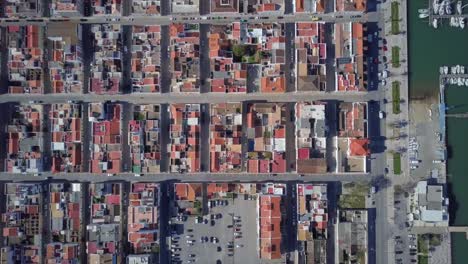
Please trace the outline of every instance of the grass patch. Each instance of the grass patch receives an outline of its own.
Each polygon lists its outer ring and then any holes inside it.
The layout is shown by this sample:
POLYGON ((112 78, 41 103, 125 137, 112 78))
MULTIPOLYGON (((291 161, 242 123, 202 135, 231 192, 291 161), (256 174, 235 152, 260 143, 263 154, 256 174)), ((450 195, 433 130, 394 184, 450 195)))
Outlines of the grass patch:
POLYGON ((399 34, 399 3, 397 2, 392 2, 391 7, 391 30, 392 34, 396 35, 399 34))
POLYGON ((368 195, 369 191, 369 186, 368 184, 356 183, 346 183, 348 184, 343 184, 343 194, 340 196, 339 203, 340 208, 355 208, 360 209, 365 208, 365 203, 366 195, 368 195))
POLYGON ((401 174, 401 154, 399 153, 394 153, 393 156, 393 162, 394 174, 398 175, 401 174))
POLYGON ((424 256, 420 255, 418 257, 418 264, 428 264, 428 256, 424 256))
POLYGON ((440 234, 430 234, 429 245, 432 247, 436 247, 441 245, 441 241, 442 239, 440 234))
POLYGON ((418 235, 417 238, 417 245, 418 251, 421 255, 426 256, 427 256, 428 252, 428 247, 427 242, 424 236, 422 235, 418 235))
POLYGON ((400 67, 400 47, 396 46, 392 47, 392 65, 395 69, 396 68, 400 67))
POLYGON ((392 102, 393 114, 398 114, 401 112, 400 107, 400 84, 398 81, 394 81, 392 84, 392 102))

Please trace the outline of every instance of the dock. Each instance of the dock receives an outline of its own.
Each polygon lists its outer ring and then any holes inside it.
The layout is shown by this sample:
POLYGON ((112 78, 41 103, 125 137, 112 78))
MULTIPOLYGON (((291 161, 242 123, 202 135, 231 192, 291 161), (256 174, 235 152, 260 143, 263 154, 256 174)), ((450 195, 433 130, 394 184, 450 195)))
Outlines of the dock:
MULTIPOLYGON (((466 113, 461 113, 449 114, 447 113, 447 109, 445 101, 445 87, 447 84, 447 80, 451 78, 459 78, 468 79, 468 75, 467 73, 463 73, 455 74, 450 73, 448 74, 440 74, 439 77, 439 88, 440 86, 439 95, 440 95, 439 100, 439 105, 440 119, 441 127, 443 127, 443 137, 445 141, 445 125, 446 119, 447 117, 460 118, 468 118, 468 112, 466 113)), ((466 87, 468 88, 467 86, 459 86, 462 87, 466 87)), ((455 83, 451 85, 455 86, 455 83)))
POLYGON ((468 241, 468 226, 450 226, 446 227, 438 226, 430 226, 432 227, 424 226, 417 226, 411 228, 411 232, 417 234, 424 234, 429 232, 427 228, 430 228, 430 233, 438 234, 449 233, 465 233, 465 237, 468 241))
POLYGON ((452 233, 465 233, 465 236, 468 241, 468 226, 449 226, 448 229, 449 232, 452 233))
POLYGON ((456 114, 446 114, 446 117, 459 118, 468 118, 468 113, 460 113, 456 114))
MULTIPOLYGON (((450 1, 452 5, 452 14, 446 14, 442 15, 438 14, 434 14, 433 9, 433 1, 435 0, 428 0, 428 8, 427 8, 429 12, 428 21, 429 24, 432 28, 432 21, 435 19, 439 20, 441 19, 445 19, 449 20, 453 17, 454 18, 464 18, 466 21, 468 18, 468 13, 466 13, 458 14, 456 9, 455 6, 457 2, 457 0, 453 1, 450 1)), ((467 6, 466 1, 462 7, 462 11, 463 13, 463 9, 467 6)))

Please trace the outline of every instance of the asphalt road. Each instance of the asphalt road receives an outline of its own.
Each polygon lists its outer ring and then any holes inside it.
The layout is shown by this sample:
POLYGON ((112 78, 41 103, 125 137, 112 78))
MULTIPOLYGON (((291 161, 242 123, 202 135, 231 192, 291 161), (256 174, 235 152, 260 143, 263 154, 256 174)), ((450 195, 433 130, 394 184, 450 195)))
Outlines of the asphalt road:
POLYGON ((161 26, 161 40, 160 45, 161 51, 160 55, 161 57, 161 63, 160 80, 161 84, 160 87, 161 91, 160 91, 162 94, 169 93, 171 89, 171 84, 170 61, 168 49, 170 45, 169 26, 161 26))
POLYGON ((335 93, 311 92, 279 93, 257 93, 235 94, 208 93, 204 94, 196 93, 177 93, 161 94, 157 93, 153 94, 125 94, 107 95, 85 94, 45 94, 41 95, 35 94, 6 94, 0 95, 0 103, 10 102, 27 103, 31 101, 38 101, 35 103, 63 103, 70 100, 75 101, 90 102, 119 101, 138 104, 189 103, 220 103, 250 101, 275 102, 295 102, 325 100, 336 100, 346 102, 360 102, 374 100, 380 100, 382 95, 377 91, 371 92, 357 92, 335 93))
POLYGON ((123 103, 123 107, 121 115, 121 129, 120 127, 121 132, 122 158, 122 169, 125 171, 131 170, 131 165, 132 165, 129 141, 129 130, 128 125, 130 120, 133 120, 133 105, 127 103, 123 103))
POLYGON ((52 139, 52 133, 49 132, 53 129, 52 128, 51 120, 49 116, 51 105, 44 105, 43 108, 43 128, 44 133, 41 133, 42 141, 42 146, 39 146, 42 148, 44 156, 43 165, 43 170, 47 171, 51 169, 52 157, 52 145, 51 147, 52 139))
POLYGON ((185 173, 181 174, 173 173, 145 174, 144 176, 136 177, 130 173, 123 173, 112 176, 107 176, 107 174, 85 173, 60 173, 54 174, 48 173, 44 173, 40 176, 35 176, 28 174, 0 173, 0 181, 42 181, 49 177, 53 177, 54 180, 65 180, 83 182, 97 182, 120 181, 134 181, 159 182, 171 180, 181 182, 248 182, 317 182, 344 181, 367 182, 372 180, 376 177, 375 175, 355 173, 327 174, 310 174, 301 176, 295 173, 277 174, 277 176, 273 176, 269 174, 237 173, 185 173))
POLYGON ((89 162, 91 153, 91 149, 90 149, 92 144, 91 139, 91 130, 92 128, 90 122, 87 122, 88 118, 89 110, 89 105, 88 103, 79 104, 81 105, 81 113, 82 113, 81 117, 84 122, 82 122, 81 135, 82 133, 82 171, 89 171, 89 162))
POLYGON ((286 162, 286 171, 291 172, 296 171, 296 140, 295 133, 296 135, 295 120, 295 103, 287 103, 286 106, 286 148, 285 156, 286 162), (293 113, 293 118, 291 118, 291 113, 293 113))
MULTIPOLYGON (((0 83, 5 84, 9 83, 8 82, 8 61, 7 32, 7 28, 5 27, 0 27, 0 79, 0 83)), ((8 92, 8 87, 7 85, 3 85, 1 86, 0 87, 0 93, 4 93, 8 92)))
POLYGON ((208 80, 210 77, 211 70, 210 72, 209 44, 207 36, 210 31, 210 25, 202 24, 200 27, 200 44, 199 49, 200 55, 199 59, 200 65, 199 79, 201 83, 200 84, 200 93, 209 93, 211 90, 210 84, 208 80))
POLYGON ((296 92, 295 81, 295 74, 294 70, 295 58, 295 30, 296 30, 295 23, 288 23, 284 25, 285 38, 286 36, 285 51, 285 61, 284 68, 286 84, 286 92, 296 92))
POLYGON ((210 172, 210 144, 209 142, 210 134, 209 130, 210 126, 209 124, 210 120, 210 108, 209 104, 202 104, 201 107, 200 128, 200 171, 205 172, 210 172))
POLYGON ((378 12, 372 12, 364 13, 362 12, 348 12, 344 13, 339 13, 340 18, 335 17, 338 13, 310 14, 300 14, 268 15, 262 16, 256 15, 234 14, 235 13, 223 14, 223 18, 218 15, 210 15, 202 16, 195 14, 164 16, 97 16, 81 17, 59 18, 40 17, 38 18, 4 18, 0 19, 1 25, 20 25, 31 24, 46 25, 49 23, 59 23, 68 22, 86 24, 91 24, 108 23, 124 25, 145 25, 154 24, 167 25, 175 22, 213 24, 225 24, 230 22, 243 21, 250 23, 279 22, 277 23, 304 22, 311 22, 312 20, 324 22, 374 22, 378 20, 378 12))

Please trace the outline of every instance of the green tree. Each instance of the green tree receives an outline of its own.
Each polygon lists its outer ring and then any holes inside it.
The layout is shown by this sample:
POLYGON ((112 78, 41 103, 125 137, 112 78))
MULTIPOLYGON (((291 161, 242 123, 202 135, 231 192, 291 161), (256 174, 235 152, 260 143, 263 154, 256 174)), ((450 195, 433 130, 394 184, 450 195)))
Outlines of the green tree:
POLYGON ((243 57, 245 53, 245 46, 243 45, 234 45, 233 48, 233 53, 235 57, 243 57))

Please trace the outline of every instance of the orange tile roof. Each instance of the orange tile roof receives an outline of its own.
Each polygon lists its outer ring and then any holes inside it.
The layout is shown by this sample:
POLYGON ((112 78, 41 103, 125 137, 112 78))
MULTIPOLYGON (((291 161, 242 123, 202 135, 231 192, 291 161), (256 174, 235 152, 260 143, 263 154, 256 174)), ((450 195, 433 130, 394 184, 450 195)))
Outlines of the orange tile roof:
POLYGON ((369 139, 351 139, 350 142, 350 152, 351 156, 368 156, 370 153, 369 146, 369 139))
POLYGON ((260 219, 260 258, 265 259, 281 259, 281 196, 264 195, 260 195, 260 211, 259 215, 260 219))

